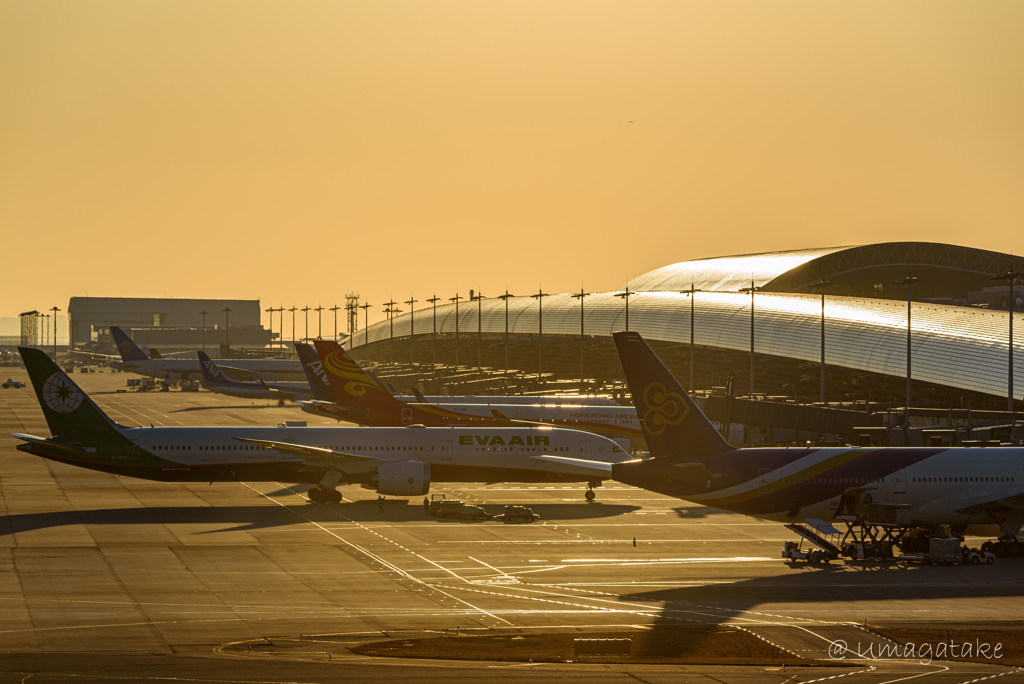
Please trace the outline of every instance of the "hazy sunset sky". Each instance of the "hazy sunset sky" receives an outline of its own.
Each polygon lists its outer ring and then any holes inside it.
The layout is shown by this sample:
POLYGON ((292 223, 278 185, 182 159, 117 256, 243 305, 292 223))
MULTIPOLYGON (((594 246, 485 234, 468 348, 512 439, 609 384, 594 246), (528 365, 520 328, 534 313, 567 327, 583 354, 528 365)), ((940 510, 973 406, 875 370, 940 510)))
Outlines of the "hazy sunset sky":
POLYGON ((486 295, 579 289, 608 290, 652 268, 696 257, 893 240, 939 241, 1020 253, 1024 244, 1024 2, 1007 2, 566 1, 368 2, 138 2, 7 0, 0 5, 0 315, 66 305, 71 295, 259 298, 267 306, 342 302, 345 291, 358 291, 373 305, 370 322, 382 318, 380 302, 481 288, 486 295))

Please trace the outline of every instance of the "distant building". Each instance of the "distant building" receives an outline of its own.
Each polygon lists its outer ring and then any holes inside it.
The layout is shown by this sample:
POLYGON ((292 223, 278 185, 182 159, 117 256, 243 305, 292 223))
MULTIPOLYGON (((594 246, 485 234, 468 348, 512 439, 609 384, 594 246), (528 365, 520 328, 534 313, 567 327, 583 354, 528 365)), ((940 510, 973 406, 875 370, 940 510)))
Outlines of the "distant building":
POLYGON ((68 307, 71 346, 80 345, 93 341, 109 342, 110 326, 115 325, 122 327, 137 343, 149 346, 186 347, 213 346, 229 342, 234 347, 267 346, 272 341, 272 333, 261 325, 261 308, 259 300, 177 299, 140 298, 72 297, 68 307), (204 325, 202 311, 207 312, 204 325), (225 315, 224 308, 232 310, 225 315))

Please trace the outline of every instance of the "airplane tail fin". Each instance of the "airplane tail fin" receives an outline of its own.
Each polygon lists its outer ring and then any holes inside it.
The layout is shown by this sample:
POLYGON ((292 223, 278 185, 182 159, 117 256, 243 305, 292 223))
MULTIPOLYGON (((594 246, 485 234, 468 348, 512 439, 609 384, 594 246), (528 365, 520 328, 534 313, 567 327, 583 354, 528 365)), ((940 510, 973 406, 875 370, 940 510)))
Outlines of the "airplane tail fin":
POLYGON ((199 359, 203 381, 209 384, 220 385, 239 384, 227 377, 211 358, 207 355, 205 351, 199 350, 196 352, 199 359))
POLYGON ((335 402, 334 395, 329 384, 329 380, 323 365, 315 349, 307 343, 294 343, 315 401, 335 402))
POLYGON ((150 359, 120 327, 111 325, 110 330, 123 362, 134 361, 142 361, 150 359))
POLYGON ((718 432, 641 336, 634 332, 616 332, 613 336, 648 447, 653 457, 684 457, 699 461, 703 458, 734 450, 718 432))
POLYGON ((46 421, 52 435, 59 436, 94 433, 115 430, 121 427, 112 421, 49 357, 45 352, 34 348, 18 347, 46 421))
POLYGON ((316 340, 315 346, 324 368, 337 403, 344 405, 364 405, 368 403, 394 403, 400 401, 368 375, 336 341, 316 340))

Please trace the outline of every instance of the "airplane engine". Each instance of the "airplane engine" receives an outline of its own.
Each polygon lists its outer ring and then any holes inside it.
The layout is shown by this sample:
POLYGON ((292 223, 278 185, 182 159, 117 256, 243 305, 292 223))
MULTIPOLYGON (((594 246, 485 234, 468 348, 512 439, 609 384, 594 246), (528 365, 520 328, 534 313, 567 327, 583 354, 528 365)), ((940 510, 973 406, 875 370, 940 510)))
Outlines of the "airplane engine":
POLYGON ((399 462, 382 464, 371 471, 371 483, 378 493, 385 495, 400 496, 415 496, 428 494, 430 484, 430 464, 417 461, 405 461, 399 462))

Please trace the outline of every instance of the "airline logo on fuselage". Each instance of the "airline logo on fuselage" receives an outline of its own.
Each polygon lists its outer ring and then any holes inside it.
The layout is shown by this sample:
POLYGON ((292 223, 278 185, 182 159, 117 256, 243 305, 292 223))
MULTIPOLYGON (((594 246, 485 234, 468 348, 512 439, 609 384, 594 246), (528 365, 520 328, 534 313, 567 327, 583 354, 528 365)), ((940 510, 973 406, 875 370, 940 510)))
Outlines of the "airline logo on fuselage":
POLYGON ((511 446, 515 445, 528 446, 549 446, 549 437, 541 435, 537 436, 526 436, 524 441, 524 438, 518 435, 511 437, 507 443, 501 435, 459 435, 459 444, 463 446, 490 446, 494 445, 511 446))

